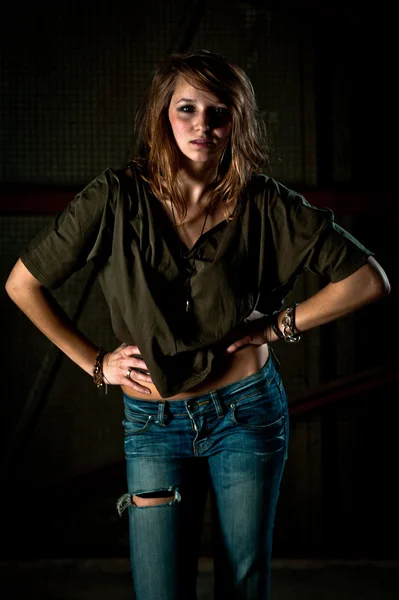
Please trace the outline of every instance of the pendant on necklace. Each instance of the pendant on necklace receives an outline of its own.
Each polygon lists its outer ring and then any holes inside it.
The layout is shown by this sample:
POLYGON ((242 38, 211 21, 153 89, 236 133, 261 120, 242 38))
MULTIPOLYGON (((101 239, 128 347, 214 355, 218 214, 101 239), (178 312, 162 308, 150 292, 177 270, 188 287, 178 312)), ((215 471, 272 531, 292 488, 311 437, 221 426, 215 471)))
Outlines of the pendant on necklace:
POLYGON ((186 313, 192 312, 191 311, 191 303, 189 299, 187 297, 185 305, 185 309, 186 313))

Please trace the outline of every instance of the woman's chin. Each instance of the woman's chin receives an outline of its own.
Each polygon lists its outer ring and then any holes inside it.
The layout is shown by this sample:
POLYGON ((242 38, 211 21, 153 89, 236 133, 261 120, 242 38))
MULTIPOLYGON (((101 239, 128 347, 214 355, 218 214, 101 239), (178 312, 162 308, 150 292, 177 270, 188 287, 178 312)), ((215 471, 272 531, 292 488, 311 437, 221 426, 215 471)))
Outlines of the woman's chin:
POLYGON ((219 156, 215 151, 211 151, 208 149, 199 151, 194 150, 190 152, 191 151, 184 152, 180 151, 182 161, 182 165, 185 162, 192 164, 194 163, 200 165, 210 165, 218 162, 219 156))

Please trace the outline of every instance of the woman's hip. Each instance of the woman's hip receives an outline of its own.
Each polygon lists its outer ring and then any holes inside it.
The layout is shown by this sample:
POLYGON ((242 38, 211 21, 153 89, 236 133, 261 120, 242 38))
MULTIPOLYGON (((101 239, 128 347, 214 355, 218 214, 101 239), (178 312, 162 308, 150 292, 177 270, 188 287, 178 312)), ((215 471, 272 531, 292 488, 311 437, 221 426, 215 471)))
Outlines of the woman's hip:
POLYGON ((276 359, 271 355, 262 368, 253 373, 234 382, 182 400, 164 400, 157 401, 134 398, 124 394, 124 414, 125 451, 127 457, 139 456, 178 457, 184 458, 206 456, 230 447, 236 452, 242 447, 263 448, 270 447, 275 451, 286 447, 288 439, 288 414, 286 397, 276 359))
MULTIPOLYGON (((210 373, 203 381, 186 392, 172 396, 167 398, 168 401, 172 401, 188 399, 194 396, 198 396, 223 386, 235 383, 240 380, 255 373, 265 365, 268 359, 270 351, 268 345, 265 344, 261 346, 247 346, 232 354, 221 358, 215 359, 210 373)), ((164 400, 155 386, 146 382, 145 386, 149 388, 151 392, 150 395, 134 392, 129 388, 125 386, 121 386, 124 394, 138 399, 154 401, 164 400)))

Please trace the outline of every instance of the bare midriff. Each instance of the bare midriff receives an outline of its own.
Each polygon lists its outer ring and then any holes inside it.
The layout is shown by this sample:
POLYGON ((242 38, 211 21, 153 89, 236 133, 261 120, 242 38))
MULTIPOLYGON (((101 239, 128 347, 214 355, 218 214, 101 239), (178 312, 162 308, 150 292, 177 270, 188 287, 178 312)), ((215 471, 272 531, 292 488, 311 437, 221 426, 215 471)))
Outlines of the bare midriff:
POLYGON ((265 365, 269 355, 268 344, 260 346, 247 346, 224 358, 214 362, 213 368, 207 377, 199 384, 191 388, 186 392, 182 393, 166 398, 162 398, 154 384, 139 381, 140 385, 144 386, 151 390, 151 394, 140 393, 125 386, 121 386, 124 393, 132 397, 147 400, 180 400, 204 394, 215 389, 235 382, 255 373, 265 365))

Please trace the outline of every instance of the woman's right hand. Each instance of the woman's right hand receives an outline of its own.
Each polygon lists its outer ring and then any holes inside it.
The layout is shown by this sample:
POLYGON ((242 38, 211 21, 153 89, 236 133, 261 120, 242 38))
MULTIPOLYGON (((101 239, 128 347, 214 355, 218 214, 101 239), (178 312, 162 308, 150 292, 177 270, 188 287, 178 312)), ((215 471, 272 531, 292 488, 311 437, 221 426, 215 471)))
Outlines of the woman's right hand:
POLYGON ((138 382, 153 383, 145 362, 140 358, 141 354, 138 346, 122 344, 112 352, 107 353, 104 357, 103 362, 103 371, 105 382, 111 384, 118 385, 122 385, 141 393, 150 394, 151 390, 138 382), (147 373, 142 373, 143 369, 147 373))

